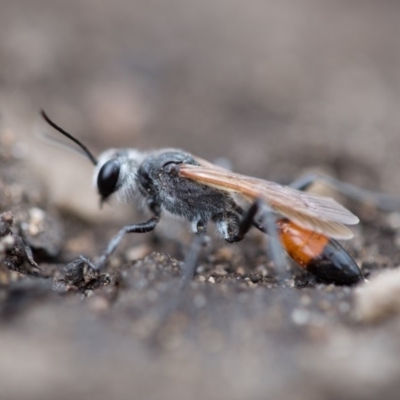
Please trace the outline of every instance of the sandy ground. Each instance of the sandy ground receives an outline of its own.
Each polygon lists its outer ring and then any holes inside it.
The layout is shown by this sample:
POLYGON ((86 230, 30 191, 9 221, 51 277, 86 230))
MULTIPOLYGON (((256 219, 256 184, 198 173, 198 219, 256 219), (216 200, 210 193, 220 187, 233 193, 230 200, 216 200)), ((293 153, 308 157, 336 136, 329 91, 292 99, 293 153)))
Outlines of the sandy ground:
POLYGON ((398 399, 400 368, 399 274, 400 214, 380 212, 373 207, 339 198, 362 219, 353 240, 344 244, 370 282, 351 288, 320 284, 293 264, 288 266, 289 279, 281 280, 267 258, 264 236, 253 231, 242 243, 229 246, 215 236, 201 255, 195 279, 184 293, 179 292, 180 272, 191 240, 187 223, 165 220, 154 234, 128 237, 103 274, 76 276, 72 265, 64 267, 80 254, 95 258, 122 223, 144 218, 133 206, 112 204, 99 211, 95 190, 91 186, 91 164, 73 153, 41 143, 34 134, 49 130, 37 113, 42 107, 62 126, 86 142, 96 152, 109 147, 181 147, 209 160, 226 157, 238 172, 287 183, 310 170, 319 170, 368 189, 400 195, 400 112, 400 53, 398 44, 400 7, 397 2, 237 1, 154 0, 148 1, 56 1, 0 0, 0 213, 13 212, 13 224, 3 215, 0 230, 0 399, 96 398, 101 399, 349 399, 398 399), (19 246, 19 237, 24 236, 43 272, 34 269, 19 246))

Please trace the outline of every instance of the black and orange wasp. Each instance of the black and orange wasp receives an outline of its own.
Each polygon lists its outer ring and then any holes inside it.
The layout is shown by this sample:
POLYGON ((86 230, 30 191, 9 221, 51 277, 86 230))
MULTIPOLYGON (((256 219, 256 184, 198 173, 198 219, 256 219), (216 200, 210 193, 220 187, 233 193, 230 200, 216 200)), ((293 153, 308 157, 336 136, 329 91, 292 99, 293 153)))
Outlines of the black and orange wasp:
MULTIPOLYGON (((354 214, 333 199, 305 191, 319 176, 309 176, 299 180, 288 186, 235 173, 178 149, 163 149, 146 152, 128 148, 107 150, 96 158, 84 144, 56 124, 42 111, 42 116, 48 124, 79 146, 79 151, 85 154, 95 166, 94 180, 102 202, 113 196, 122 199, 137 197, 143 201, 153 215, 145 222, 125 226, 111 239, 104 253, 93 267, 97 269, 103 268, 125 234, 150 232, 157 226, 162 214, 166 212, 187 219, 191 224, 193 233, 198 237, 206 235, 208 222, 212 221, 224 239, 230 243, 241 241, 252 226, 278 239, 282 247, 297 264, 325 283, 350 285, 365 280, 360 269, 354 260, 336 239, 351 239, 354 233, 346 226, 356 224, 360 221, 354 214)), ((393 197, 367 191, 329 177, 321 177, 346 194, 356 199, 367 199, 386 209, 399 208, 399 200, 393 197)), ((281 263, 277 247, 271 253, 276 263, 281 263)), ((196 266, 192 264, 185 273, 192 278, 196 266)))

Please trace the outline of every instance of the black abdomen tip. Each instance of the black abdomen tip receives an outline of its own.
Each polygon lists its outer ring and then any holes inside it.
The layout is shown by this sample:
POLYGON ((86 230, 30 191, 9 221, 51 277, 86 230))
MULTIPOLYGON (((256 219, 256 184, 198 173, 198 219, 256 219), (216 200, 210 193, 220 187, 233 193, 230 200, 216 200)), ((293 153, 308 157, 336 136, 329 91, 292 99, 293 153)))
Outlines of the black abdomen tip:
POLYGON ((343 248, 339 243, 331 239, 326 245, 322 253, 308 262, 306 270, 313 274, 319 280, 325 283, 333 283, 339 285, 352 285, 364 281, 361 271, 354 260, 343 248))

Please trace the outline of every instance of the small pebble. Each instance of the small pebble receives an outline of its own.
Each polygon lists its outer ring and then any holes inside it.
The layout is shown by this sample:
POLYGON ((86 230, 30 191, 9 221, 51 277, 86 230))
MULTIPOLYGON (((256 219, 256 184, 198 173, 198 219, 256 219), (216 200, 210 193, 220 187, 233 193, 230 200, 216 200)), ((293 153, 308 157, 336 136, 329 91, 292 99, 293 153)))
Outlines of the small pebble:
POLYGON ((151 249, 149 245, 145 244, 142 244, 137 246, 128 249, 125 254, 127 261, 131 262, 143 258, 148 255, 151 251, 151 249))
POLYGON ((400 228, 400 213, 398 212, 393 212, 389 214, 388 214, 386 218, 387 223, 391 229, 395 230, 399 230, 400 228))
POLYGON ((307 310, 298 308, 293 311, 291 315, 292 321, 297 325, 305 325, 310 319, 310 312, 307 310))
POLYGON ((241 266, 236 269, 236 273, 242 276, 246 274, 246 271, 244 267, 241 266))
POLYGON ((363 284, 357 289, 355 299, 355 314, 357 319, 366 322, 377 322, 385 319, 391 316, 400 314, 400 269, 391 270, 387 270, 376 276, 372 276, 369 281, 363 284))

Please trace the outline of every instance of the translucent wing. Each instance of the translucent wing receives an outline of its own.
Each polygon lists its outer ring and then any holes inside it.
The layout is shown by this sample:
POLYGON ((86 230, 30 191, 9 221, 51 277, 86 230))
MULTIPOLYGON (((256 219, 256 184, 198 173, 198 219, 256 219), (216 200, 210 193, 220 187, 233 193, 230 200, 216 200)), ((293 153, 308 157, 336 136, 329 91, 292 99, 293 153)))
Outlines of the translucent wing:
POLYGON ((350 239, 353 235, 352 231, 344 225, 358 224, 359 219, 348 210, 333 199, 315 194, 300 191, 268 181, 234 173, 212 164, 204 160, 197 158, 200 166, 185 164, 180 164, 180 175, 198 182, 221 190, 240 194, 249 200, 262 199, 276 212, 305 228, 313 230, 337 239, 350 239))

